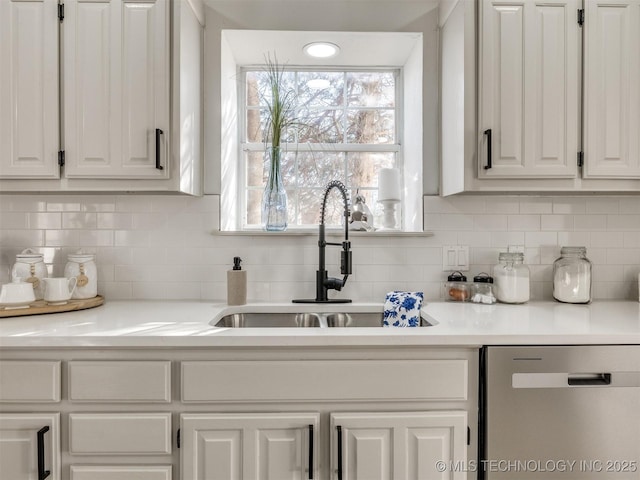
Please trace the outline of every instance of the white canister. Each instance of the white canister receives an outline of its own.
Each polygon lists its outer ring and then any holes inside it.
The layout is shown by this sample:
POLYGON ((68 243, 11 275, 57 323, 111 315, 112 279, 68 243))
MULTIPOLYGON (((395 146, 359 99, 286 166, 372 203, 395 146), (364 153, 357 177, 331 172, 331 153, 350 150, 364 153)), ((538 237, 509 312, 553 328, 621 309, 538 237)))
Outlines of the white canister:
POLYGON ((12 281, 20 278, 24 281, 32 284, 34 289, 34 294, 37 301, 43 299, 44 293, 44 285, 42 280, 48 277, 48 271, 43 259, 43 254, 38 253, 31 249, 26 249, 16 256, 16 262, 13 266, 11 272, 12 281))
POLYGON ((97 294, 97 269, 94 254, 78 253, 68 255, 64 271, 64 277, 70 278, 75 276, 77 280, 75 291, 72 296, 73 299, 86 299, 95 297, 97 294))

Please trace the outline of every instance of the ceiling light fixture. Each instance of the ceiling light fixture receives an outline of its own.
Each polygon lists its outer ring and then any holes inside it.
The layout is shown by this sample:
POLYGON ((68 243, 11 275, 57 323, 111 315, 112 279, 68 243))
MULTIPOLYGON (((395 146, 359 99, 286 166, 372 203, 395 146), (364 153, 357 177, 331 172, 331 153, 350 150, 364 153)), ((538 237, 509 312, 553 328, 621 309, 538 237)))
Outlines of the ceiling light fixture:
POLYGON ((328 42, 313 42, 304 46, 303 49, 304 53, 309 56, 315 58, 329 58, 335 56, 339 53, 340 49, 338 45, 328 42))

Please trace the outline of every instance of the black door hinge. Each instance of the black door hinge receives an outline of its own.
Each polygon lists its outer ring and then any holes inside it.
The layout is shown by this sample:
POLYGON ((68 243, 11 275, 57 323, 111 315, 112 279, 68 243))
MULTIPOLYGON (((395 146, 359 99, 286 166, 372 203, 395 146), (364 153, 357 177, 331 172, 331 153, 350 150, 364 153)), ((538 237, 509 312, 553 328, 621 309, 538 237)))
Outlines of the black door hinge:
POLYGON ((181 445, 181 432, 179 428, 177 431, 177 448, 179 449, 181 445))
POLYGON ((59 4, 58 7, 58 17, 60 22, 62 22, 64 19, 64 4, 59 4))
POLYGON ((471 445, 471 430, 469 426, 467 428, 467 444, 468 446, 471 445))
POLYGON ((584 9, 578 9, 578 23, 581 27, 584 23, 585 17, 585 13, 584 9))
POLYGON ((582 151, 577 153, 577 166, 579 167, 583 167, 584 161, 584 154, 582 151))
POLYGON ((65 151, 59 151, 58 154, 58 162, 59 166, 64 166, 65 164, 65 151))

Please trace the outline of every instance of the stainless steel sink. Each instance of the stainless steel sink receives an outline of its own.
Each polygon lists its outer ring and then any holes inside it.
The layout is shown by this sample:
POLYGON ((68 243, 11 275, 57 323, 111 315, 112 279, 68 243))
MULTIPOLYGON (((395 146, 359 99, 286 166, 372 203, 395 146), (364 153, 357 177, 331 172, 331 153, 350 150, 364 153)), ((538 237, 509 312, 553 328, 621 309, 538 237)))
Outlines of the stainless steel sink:
MULTIPOLYGON (((326 322, 328 327, 383 327, 383 317, 382 313, 331 313, 325 315, 326 322)), ((420 327, 424 327, 431 326, 424 318, 420 318, 420 327)))
POLYGON ((238 313, 228 315, 221 318, 215 325, 216 327, 237 328, 287 328, 310 327, 320 327, 320 318, 318 314, 312 313, 238 313))
MULTIPOLYGON (((382 327, 383 316, 381 312, 365 313, 356 313, 239 313, 227 315, 214 324, 215 327, 230 328, 318 328, 382 327)), ((428 327, 433 326, 425 319, 421 317, 420 327, 428 327)))

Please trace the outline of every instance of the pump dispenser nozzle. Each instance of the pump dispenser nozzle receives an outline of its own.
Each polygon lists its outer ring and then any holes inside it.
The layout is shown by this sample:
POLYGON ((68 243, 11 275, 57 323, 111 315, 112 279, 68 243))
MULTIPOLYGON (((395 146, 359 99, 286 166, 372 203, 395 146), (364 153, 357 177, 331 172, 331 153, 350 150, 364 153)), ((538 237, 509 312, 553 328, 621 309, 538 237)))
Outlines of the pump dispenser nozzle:
POLYGON ((233 260, 234 261, 233 270, 242 270, 241 265, 240 265, 242 261, 241 257, 234 257, 233 260))

